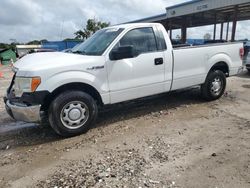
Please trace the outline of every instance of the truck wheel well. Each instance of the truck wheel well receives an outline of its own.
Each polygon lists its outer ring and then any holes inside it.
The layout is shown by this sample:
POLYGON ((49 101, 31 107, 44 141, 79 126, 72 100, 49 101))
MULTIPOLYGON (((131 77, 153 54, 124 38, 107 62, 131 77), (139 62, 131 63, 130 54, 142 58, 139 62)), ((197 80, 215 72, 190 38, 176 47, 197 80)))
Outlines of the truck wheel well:
POLYGON ((219 70, 223 72, 226 76, 229 76, 229 68, 227 64, 228 63, 223 62, 219 62, 214 65, 213 66, 210 70, 211 71, 219 70))
POLYGON ((98 103, 96 104, 102 106, 103 104, 102 98, 101 97, 98 91, 93 87, 87 84, 83 83, 70 83, 61 86, 53 91, 50 95, 45 98, 45 102, 42 107, 44 109, 48 109, 51 102, 61 93, 65 91, 73 90, 82 91, 86 92, 87 93, 94 98, 94 100, 98 103))

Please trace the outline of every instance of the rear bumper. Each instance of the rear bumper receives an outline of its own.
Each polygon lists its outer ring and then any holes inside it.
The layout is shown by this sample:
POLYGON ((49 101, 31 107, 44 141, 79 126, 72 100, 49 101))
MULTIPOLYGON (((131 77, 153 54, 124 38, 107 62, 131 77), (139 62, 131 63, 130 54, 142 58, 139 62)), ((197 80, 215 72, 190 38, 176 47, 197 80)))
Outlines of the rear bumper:
POLYGON ((249 69, 250 69, 250 64, 246 64, 246 68, 249 69))
POLYGON ((5 99, 5 106, 6 110, 10 116, 16 120, 20 121, 31 122, 39 122, 41 121, 41 117, 40 113, 41 105, 27 106, 20 104, 11 104, 9 100, 5 99))

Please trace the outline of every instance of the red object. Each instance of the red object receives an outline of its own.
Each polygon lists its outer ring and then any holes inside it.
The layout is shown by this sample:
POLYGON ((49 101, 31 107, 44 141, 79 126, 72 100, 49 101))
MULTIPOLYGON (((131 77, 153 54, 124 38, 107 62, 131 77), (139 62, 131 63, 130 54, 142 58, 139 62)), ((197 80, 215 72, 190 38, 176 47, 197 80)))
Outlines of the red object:
POLYGON ((4 76, 2 72, 0 72, 0 78, 3 78, 4 76))
POLYGON ((242 60, 243 60, 244 54, 244 48, 240 48, 240 49, 239 53, 242 60))

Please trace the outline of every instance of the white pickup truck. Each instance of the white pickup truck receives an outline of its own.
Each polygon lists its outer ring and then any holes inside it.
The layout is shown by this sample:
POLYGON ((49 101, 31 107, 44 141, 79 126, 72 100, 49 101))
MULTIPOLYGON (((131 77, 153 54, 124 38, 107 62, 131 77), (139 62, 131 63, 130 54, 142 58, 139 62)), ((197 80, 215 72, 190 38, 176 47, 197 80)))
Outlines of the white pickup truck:
POLYGON ((201 89, 202 96, 207 100, 215 100, 219 98, 223 95, 226 85, 226 77, 236 75, 242 68, 242 59, 244 52, 242 43, 213 44, 207 45, 182 47, 173 49, 171 42, 165 29, 161 24, 153 23, 146 23, 140 24, 130 24, 113 26, 100 30, 87 40, 68 53, 56 52, 49 52, 26 55, 15 64, 13 69, 15 74, 6 95, 4 99, 7 111, 14 119, 29 122, 40 122, 43 114, 47 117, 52 128, 59 134, 63 136, 72 136, 80 134, 87 131, 93 124, 98 114, 98 107, 104 105, 117 103, 189 87, 199 85, 201 89))

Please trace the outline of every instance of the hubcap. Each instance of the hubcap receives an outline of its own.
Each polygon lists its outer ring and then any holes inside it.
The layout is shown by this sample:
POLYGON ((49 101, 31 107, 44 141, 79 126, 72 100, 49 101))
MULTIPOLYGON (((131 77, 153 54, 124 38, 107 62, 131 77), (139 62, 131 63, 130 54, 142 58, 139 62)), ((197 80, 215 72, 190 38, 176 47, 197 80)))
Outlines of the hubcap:
POLYGON ((72 101, 64 106, 62 110, 60 115, 61 121, 65 127, 69 128, 70 129, 77 129, 83 126, 87 121, 89 117, 89 110, 86 104, 80 101, 72 101))
POLYGON ((219 95, 222 89, 222 80, 221 82, 220 78, 215 78, 212 83, 211 88, 211 90, 212 94, 217 95, 219 95))
POLYGON ((81 111, 79 109, 75 108, 69 111, 69 118, 74 121, 80 118, 81 116, 81 111))

